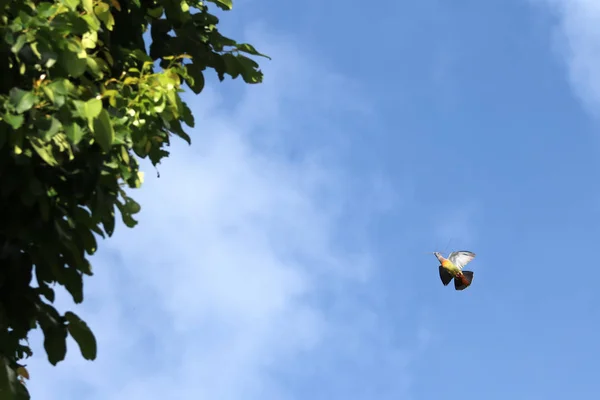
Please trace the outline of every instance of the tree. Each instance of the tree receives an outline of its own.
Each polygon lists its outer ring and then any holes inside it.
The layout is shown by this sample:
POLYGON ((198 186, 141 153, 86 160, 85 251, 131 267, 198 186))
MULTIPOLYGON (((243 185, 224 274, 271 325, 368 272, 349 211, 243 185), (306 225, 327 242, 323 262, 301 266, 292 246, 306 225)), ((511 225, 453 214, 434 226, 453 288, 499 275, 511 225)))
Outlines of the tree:
POLYGON ((216 6, 225 11, 233 7, 230 0, 0 0, 0 28, 3 39, 0 46, 0 399, 29 399, 23 378, 29 378, 23 360, 32 355, 27 339, 29 332, 38 326, 43 330, 45 350, 49 361, 53 366, 65 358, 67 334, 73 337, 85 359, 92 360, 96 357, 96 342, 90 327, 73 312, 59 313, 52 304, 57 286, 65 287, 77 304, 83 301, 83 275, 93 275, 88 258, 97 250, 98 239, 113 235, 117 213, 128 228, 136 225, 135 215, 141 208, 127 193, 127 188, 139 188, 143 181, 137 158, 149 158, 155 166, 168 154, 167 148, 173 135, 191 142, 183 126, 194 127, 193 113, 180 98, 185 83, 196 95, 203 90, 206 70, 213 69, 220 80, 241 76, 246 83, 261 83, 262 75, 258 65, 250 56, 263 56, 252 45, 239 43, 220 34, 217 28, 219 19, 208 10, 216 6), (151 43, 147 51, 144 35, 149 30, 151 43))

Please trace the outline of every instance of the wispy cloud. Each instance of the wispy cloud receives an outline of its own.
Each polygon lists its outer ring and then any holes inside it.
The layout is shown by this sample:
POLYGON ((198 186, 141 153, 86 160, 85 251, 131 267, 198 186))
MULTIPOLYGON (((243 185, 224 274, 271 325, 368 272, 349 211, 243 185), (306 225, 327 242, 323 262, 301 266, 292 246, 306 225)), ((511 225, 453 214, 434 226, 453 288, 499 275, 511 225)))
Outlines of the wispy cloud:
MULTIPOLYGON (((406 392, 409 351, 393 342, 389 324, 367 302, 373 295, 363 295, 377 260, 368 248, 353 243, 351 248, 337 238, 353 225, 344 219, 346 209, 360 210, 353 202, 360 202, 368 214, 388 205, 393 195, 381 175, 375 181, 350 179, 334 151, 343 128, 335 122, 371 112, 368 104, 352 89, 354 83, 311 62, 308 54, 295 48, 290 37, 256 35, 252 40, 276 59, 266 65, 265 85, 245 89, 235 108, 218 93, 222 86, 209 87, 201 98, 190 100, 197 122, 191 149, 179 144, 173 146, 173 156, 160 167, 161 179, 156 179, 148 167, 146 186, 135 195, 143 206, 139 224, 133 231, 121 227, 113 239, 102 243, 103 252, 94 259, 96 275, 86 282, 86 304, 77 310, 90 324, 99 338, 99 356, 93 364, 83 361, 71 341, 67 360, 55 368, 46 363, 38 334, 33 342, 38 353, 30 365, 32 379, 30 386, 34 399, 161 399, 165 398, 234 400, 304 398, 303 391, 315 389, 311 384, 300 387, 286 379, 315 378, 313 368, 334 362, 335 369, 319 371, 319 386, 335 395, 361 381, 361 390, 346 393, 348 398, 403 398, 406 392), (384 200, 367 195, 353 200, 344 195, 349 191, 355 192, 377 186, 384 200), (311 143, 295 154, 287 141, 299 143, 301 139, 311 143), (334 145, 328 146, 321 138, 330 134, 334 145)), ((62 310, 71 306, 63 295, 59 302, 62 310)))
POLYGON ((565 57, 571 84, 575 93, 580 97, 588 111, 596 117, 600 117, 600 2, 593 0, 535 0, 534 3, 549 6, 558 18, 559 22, 559 29, 556 37, 559 50, 565 57))

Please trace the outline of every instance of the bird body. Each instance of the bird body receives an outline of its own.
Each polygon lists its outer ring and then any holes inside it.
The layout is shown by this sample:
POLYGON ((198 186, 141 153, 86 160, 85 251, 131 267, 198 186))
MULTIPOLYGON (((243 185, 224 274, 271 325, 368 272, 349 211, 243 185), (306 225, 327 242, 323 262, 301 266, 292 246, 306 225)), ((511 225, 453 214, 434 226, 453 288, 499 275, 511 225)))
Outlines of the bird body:
POLYGON ((446 259, 438 252, 433 253, 440 262, 439 269, 440 278, 445 287, 454 279, 455 289, 458 290, 463 290, 472 284, 473 272, 469 271, 463 270, 464 266, 470 262, 475 256, 475 254, 469 251, 459 251, 453 252, 446 259))

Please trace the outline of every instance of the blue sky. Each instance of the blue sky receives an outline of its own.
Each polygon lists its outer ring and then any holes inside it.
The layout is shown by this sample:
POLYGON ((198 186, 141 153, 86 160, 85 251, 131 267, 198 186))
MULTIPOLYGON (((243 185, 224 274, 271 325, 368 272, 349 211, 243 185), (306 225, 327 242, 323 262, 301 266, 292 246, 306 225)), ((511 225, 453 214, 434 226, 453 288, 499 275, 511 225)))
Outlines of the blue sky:
MULTIPOLYGON (((217 399, 221 400, 370 399, 528 399, 592 398, 600 389, 594 370, 599 356, 595 254, 600 206, 598 115, 600 108, 600 5, 585 0, 381 1, 368 8, 365 2, 329 1, 312 7, 274 0, 236 1, 233 11, 223 16, 222 30, 232 36, 248 41, 274 58, 264 64, 265 84, 247 87, 238 81, 211 84, 200 97, 186 96, 197 120, 191 148, 177 143, 158 180, 152 168, 146 168, 147 184, 135 194, 144 207, 135 230, 120 229, 111 241, 105 241, 94 261, 96 276, 86 282, 86 305, 74 309, 89 321, 99 339, 99 358, 93 363, 84 361, 71 341, 67 361, 52 368, 44 359, 39 334, 32 341, 38 352, 30 363, 32 395, 38 399, 217 399), (441 285, 433 252, 467 248, 478 254, 470 266, 475 273, 473 285, 462 293, 441 285)), ((59 306, 72 308, 65 295, 59 306)))

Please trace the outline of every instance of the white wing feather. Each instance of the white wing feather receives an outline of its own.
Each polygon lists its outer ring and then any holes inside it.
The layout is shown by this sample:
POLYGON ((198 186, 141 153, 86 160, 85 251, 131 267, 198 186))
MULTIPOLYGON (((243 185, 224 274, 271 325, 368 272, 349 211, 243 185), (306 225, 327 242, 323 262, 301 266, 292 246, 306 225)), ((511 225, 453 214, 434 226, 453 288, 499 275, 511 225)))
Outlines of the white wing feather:
POLYGON ((469 251, 456 251, 458 252, 453 252, 449 255, 448 259, 457 267, 461 269, 469 263, 475 257, 475 253, 473 253, 469 251))

